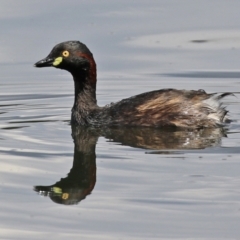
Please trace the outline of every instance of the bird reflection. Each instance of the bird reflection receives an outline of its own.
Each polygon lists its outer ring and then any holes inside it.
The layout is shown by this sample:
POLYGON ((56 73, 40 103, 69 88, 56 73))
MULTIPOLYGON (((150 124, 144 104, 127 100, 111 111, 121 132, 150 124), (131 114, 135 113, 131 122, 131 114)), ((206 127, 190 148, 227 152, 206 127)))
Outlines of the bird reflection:
POLYGON ((169 129, 165 130, 150 128, 118 128, 120 127, 102 129, 94 128, 72 127, 72 135, 74 142, 74 152, 73 165, 67 176, 54 184, 49 186, 35 186, 33 189, 41 195, 49 197, 53 202, 66 205, 78 204, 81 200, 85 199, 87 195, 91 194, 96 182, 96 155, 95 151, 97 140, 101 135, 110 141, 137 148, 141 148, 154 150, 158 150, 158 153, 170 153, 174 150, 201 149, 218 146, 220 145, 222 137, 226 137, 225 130, 220 128, 210 129, 203 129, 191 131, 182 131, 169 129))
POLYGON ((74 148, 73 165, 70 171, 65 178, 61 178, 59 181, 52 185, 48 186, 35 186, 34 189, 36 191, 41 195, 45 196, 49 196, 52 201, 56 203, 67 205, 71 205, 76 204, 82 200, 88 195, 90 194, 94 187, 96 182, 96 158, 95 149, 97 140, 99 135, 95 133, 89 129, 77 128, 79 129, 72 129, 72 134, 74 142, 74 148))

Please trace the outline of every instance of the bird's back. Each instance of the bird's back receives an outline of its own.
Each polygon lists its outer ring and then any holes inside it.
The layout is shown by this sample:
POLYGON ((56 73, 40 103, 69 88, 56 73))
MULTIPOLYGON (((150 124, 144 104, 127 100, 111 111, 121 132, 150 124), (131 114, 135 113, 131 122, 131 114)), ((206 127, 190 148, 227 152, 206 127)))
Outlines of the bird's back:
POLYGON ((130 98, 124 99, 110 106, 107 111, 111 117, 111 121, 110 125, 140 126, 155 127, 168 127, 191 128, 214 127, 223 125, 227 120, 226 116, 227 112, 222 106, 220 99, 227 95, 231 95, 229 93, 221 94, 207 94, 204 90, 192 91, 169 89, 160 90, 144 93, 130 98))

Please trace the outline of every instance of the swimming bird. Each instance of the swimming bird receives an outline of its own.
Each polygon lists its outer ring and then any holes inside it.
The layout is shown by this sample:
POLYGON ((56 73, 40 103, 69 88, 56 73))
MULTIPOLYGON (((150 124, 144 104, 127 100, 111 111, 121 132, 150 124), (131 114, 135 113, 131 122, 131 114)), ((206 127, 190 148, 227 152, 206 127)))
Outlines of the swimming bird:
POLYGON ((71 123, 77 125, 101 127, 108 126, 133 126, 156 127, 164 128, 171 127, 192 129, 207 128, 213 128, 222 126, 229 121, 226 116, 228 111, 222 106, 221 99, 232 93, 207 93, 203 90, 190 90, 164 89, 144 93, 101 107, 97 105, 96 94, 96 84, 97 80, 96 65, 93 55, 85 44, 78 41, 67 41, 58 44, 54 47, 47 57, 35 63, 35 67, 53 67, 66 70, 72 74, 75 88, 75 95, 71 118, 71 123))

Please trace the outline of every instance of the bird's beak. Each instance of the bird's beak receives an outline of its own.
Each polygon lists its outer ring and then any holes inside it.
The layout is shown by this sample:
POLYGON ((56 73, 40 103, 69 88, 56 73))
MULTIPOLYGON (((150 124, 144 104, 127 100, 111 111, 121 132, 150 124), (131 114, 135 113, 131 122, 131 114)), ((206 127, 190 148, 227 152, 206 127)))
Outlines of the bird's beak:
POLYGON ((34 64, 35 67, 40 67, 38 68, 43 67, 48 67, 53 66, 54 59, 49 57, 47 57, 39 61, 34 64))

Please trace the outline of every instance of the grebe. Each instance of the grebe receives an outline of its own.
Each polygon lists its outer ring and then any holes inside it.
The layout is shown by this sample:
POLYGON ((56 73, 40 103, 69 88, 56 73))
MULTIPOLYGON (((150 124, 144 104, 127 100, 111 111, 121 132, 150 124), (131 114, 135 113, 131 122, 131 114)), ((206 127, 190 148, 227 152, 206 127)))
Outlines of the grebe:
POLYGON ((72 107, 71 123, 77 125, 102 127, 103 126, 135 126, 158 127, 171 127, 197 129, 200 128, 210 128, 222 126, 229 121, 226 116, 227 112, 220 101, 224 97, 232 93, 216 93, 208 94, 203 90, 187 90, 165 89, 158 90, 140 94, 103 107, 97 106, 96 93, 96 65, 92 54, 85 44, 78 41, 66 41, 56 45, 47 57, 35 63, 35 67, 47 67, 51 66, 69 71, 72 74, 75 86, 75 96, 73 108, 72 107))

